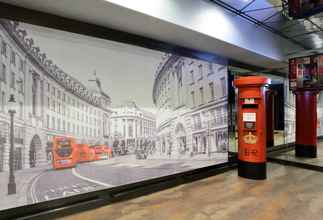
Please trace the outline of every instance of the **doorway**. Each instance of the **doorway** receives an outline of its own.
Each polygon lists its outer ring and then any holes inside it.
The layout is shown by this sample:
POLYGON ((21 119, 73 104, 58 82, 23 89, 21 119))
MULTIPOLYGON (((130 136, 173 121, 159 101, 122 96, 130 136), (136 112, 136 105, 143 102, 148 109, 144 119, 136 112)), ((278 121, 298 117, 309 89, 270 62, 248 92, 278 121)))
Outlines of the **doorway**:
POLYGON ((279 145, 285 144, 284 135, 285 120, 284 107, 284 90, 285 92, 284 84, 286 80, 283 76, 279 76, 279 73, 275 74, 274 73, 270 74, 256 71, 251 71, 242 67, 237 67, 229 66, 228 89, 228 96, 229 102, 228 106, 229 126, 229 152, 236 153, 238 150, 237 122, 237 111, 236 107, 237 99, 237 90, 233 86, 233 82, 236 78, 245 76, 260 75, 265 76, 271 79, 271 85, 268 87, 273 90, 276 94, 273 103, 273 133, 274 135, 273 140, 273 144, 270 145, 270 148, 279 145))
POLYGON ((17 147, 16 149, 15 147, 14 154, 14 159, 15 157, 14 164, 14 170, 18 170, 22 169, 22 149, 21 147, 17 147))
POLYGON ((29 157, 29 163, 31 168, 36 167, 38 160, 37 155, 39 150, 40 152, 41 148, 41 141, 39 136, 37 135, 35 135, 32 139, 30 146, 29 157))

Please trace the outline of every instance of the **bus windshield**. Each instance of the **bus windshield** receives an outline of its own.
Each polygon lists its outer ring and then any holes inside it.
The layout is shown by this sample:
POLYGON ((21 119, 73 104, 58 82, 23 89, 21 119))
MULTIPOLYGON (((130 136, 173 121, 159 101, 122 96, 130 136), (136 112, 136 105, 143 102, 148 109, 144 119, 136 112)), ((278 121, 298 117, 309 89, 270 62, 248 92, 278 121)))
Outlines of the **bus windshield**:
POLYGON ((61 157, 67 157, 71 155, 72 153, 72 149, 71 144, 69 140, 66 140, 62 141, 58 141, 58 148, 56 149, 56 153, 61 157))

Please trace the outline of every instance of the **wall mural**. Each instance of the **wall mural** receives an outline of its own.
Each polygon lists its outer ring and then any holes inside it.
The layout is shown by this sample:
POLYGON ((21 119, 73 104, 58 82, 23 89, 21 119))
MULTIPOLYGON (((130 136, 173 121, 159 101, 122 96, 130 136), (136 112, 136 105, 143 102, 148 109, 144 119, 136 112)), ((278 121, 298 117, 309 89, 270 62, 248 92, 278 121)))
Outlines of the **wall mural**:
POLYGON ((285 92, 284 97, 285 95, 284 103, 284 107, 285 113, 284 111, 285 117, 284 115, 285 125, 285 131, 284 137, 285 143, 290 143, 295 142, 296 123, 295 122, 296 113, 295 100, 295 95, 289 89, 289 84, 288 80, 284 80, 284 84, 285 92))
POLYGON ((0 206, 1 210, 127 184, 225 162, 227 161, 228 138, 227 117, 227 61, 219 57, 212 62, 203 61, 119 43, 6 20, 0 20, 0 185, 0 206))

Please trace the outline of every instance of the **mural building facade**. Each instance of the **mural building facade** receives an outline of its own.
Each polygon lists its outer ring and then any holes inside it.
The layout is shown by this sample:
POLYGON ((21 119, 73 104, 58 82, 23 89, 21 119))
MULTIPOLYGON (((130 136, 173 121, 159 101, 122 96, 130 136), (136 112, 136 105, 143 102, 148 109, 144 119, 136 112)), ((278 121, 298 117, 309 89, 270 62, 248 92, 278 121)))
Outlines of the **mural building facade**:
POLYGON ((92 90, 86 87, 80 82, 68 74, 46 57, 46 53, 41 53, 40 48, 33 44, 33 39, 28 37, 26 31, 18 28, 18 23, 0 20, 0 44, 1 49, 0 62, 0 103, 1 101, 0 112, 1 139, 0 148, 0 171, 4 170, 8 170, 9 152, 9 125, 8 102, 10 95, 15 96, 16 106, 15 123, 15 169, 20 169, 34 167, 51 161, 51 151, 52 137, 56 135, 63 135, 76 137, 82 142, 92 143, 97 141, 101 142, 105 142, 110 134, 110 128, 109 117, 112 112, 110 108, 111 101, 109 96, 105 94, 101 87, 98 79, 94 79, 93 83, 97 90, 92 90))
POLYGON ((116 42, 0 19, 0 188, 0 209, 6 209, 124 185, 221 163, 228 161, 228 85, 227 60, 216 56, 212 61, 205 61, 162 52, 116 42), (9 112, 15 111, 12 122, 9 112), (9 131, 12 126, 15 132, 9 131), (13 154, 13 162, 9 158, 13 154))
POLYGON ((153 100, 158 110, 157 127, 157 145, 158 149, 156 153, 160 156, 167 158, 192 158, 197 157, 208 158, 221 155, 217 153, 226 153, 228 144, 227 109, 227 67, 221 60, 213 63, 167 54, 163 58, 163 60, 158 67, 156 74, 153 91, 153 100))

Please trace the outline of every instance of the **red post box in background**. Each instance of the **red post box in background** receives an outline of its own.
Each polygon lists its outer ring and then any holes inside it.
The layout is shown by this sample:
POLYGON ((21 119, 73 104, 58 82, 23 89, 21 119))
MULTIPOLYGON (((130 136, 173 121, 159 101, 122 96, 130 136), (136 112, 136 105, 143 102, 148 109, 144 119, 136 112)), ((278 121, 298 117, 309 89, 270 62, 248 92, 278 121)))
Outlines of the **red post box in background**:
POLYGON ((238 175, 242 177, 253 179, 266 179, 266 135, 267 137, 266 128, 266 97, 267 85, 270 84, 270 79, 260 76, 248 76, 246 77, 241 77, 235 80, 234 84, 238 89, 237 111, 238 129, 238 175))

